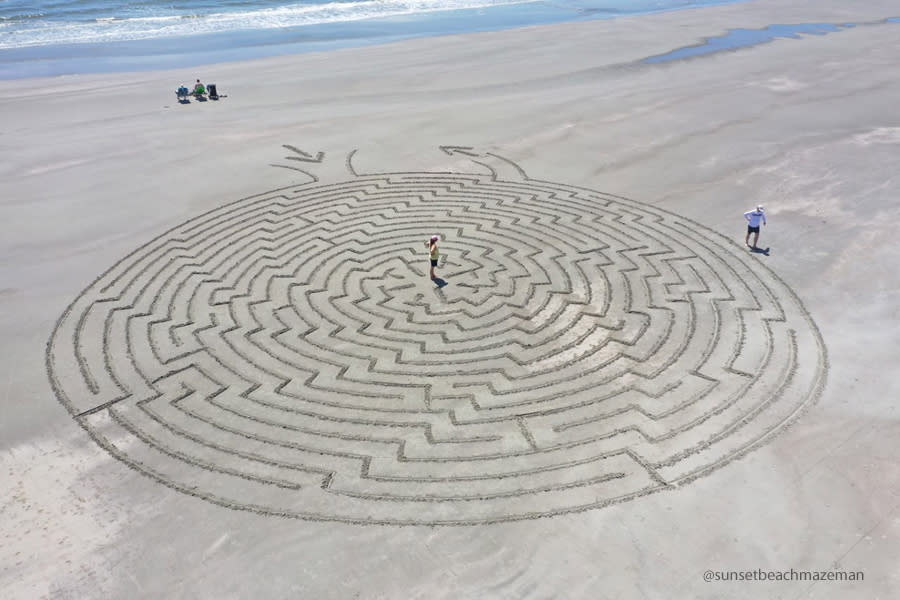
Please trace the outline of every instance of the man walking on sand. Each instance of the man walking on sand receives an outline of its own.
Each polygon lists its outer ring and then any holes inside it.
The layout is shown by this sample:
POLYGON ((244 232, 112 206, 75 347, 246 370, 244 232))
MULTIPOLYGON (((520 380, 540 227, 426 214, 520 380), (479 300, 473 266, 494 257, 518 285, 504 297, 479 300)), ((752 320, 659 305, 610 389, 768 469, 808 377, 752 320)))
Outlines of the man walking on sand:
POLYGON ((763 225, 767 224, 762 205, 758 205, 755 210, 744 213, 744 216, 748 223, 747 234, 745 240, 745 244, 749 247, 756 248, 759 236, 760 228, 760 221, 763 225), (750 233, 754 234, 754 239, 752 247, 749 242, 750 233))

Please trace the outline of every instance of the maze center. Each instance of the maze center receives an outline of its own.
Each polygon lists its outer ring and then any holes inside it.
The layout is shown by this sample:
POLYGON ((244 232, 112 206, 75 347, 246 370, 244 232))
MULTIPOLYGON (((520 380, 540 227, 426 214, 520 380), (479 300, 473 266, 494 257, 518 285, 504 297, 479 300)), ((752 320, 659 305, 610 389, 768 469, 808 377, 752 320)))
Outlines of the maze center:
POLYGON ((82 293, 61 318, 48 348, 48 370, 59 398, 97 441, 125 463, 174 488, 229 507, 283 516, 368 523, 467 524, 536 517, 603 506, 688 482, 745 453, 782 429, 819 393, 825 377, 824 348, 814 324, 792 292, 754 258, 711 231, 652 207, 599 192, 533 180, 515 169, 503 175, 416 173, 376 174, 273 191, 227 205, 175 228, 122 260, 82 293), (429 280, 426 241, 433 232, 440 235, 439 283, 429 280))

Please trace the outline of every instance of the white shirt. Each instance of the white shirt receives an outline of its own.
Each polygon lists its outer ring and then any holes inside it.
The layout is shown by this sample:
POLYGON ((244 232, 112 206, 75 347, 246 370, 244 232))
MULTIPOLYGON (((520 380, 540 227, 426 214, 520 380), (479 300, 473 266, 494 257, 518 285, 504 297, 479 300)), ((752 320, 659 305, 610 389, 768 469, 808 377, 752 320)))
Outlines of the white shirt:
POLYGON ((766 219, 764 212, 756 210, 745 212, 744 215, 748 222, 750 227, 759 227, 761 220, 765 225, 766 219))

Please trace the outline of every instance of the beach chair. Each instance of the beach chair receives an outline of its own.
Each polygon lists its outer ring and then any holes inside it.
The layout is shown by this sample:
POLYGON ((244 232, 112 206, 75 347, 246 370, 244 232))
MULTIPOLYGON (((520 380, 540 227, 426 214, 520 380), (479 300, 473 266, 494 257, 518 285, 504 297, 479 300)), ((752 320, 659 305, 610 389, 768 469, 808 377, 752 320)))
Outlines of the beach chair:
POLYGON ((184 103, 189 103, 189 97, 190 93, 187 87, 183 85, 176 90, 176 94, 179 102, 184 103))
POLYGON ((198 100, 202 101, 206 99, 206 94, 207 90, 203 84, 198 83, 193 90, 192 95, 198 100))
POLYGON ((207 85, 207 90, 210 100, 218 100, 219 96, 217 92, 216 84, 211 83, 207 85))

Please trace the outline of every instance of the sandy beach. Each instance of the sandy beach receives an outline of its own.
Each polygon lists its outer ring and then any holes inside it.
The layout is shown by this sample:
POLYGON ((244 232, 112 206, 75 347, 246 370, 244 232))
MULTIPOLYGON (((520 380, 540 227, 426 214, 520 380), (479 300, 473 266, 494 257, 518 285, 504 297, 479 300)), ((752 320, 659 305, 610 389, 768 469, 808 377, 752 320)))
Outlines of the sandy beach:
MULTIPOLYGON (((0 81, 0 588, 5 598, 896 598, 900 590, 899 248, 893 228, 900 214, 900 3, 769 0, 600 21, 445 37, 208 66, 198 69, 0 81), (571 475, 597 485, 535 479, 524 493, 511 479, 474 470, 447 484, 446 501, 431 502, 434 473, 421 466, 417 496, 394 504, 374 502, 396 491, 387 476, 329 504, 318 496, 298 502, 289 483, 305 491, 322 480, 284 466, 300 450, 288 432, 306 431, 302 415, 262 433, 263 408, 245 430, 234 421, 185 433, 212 406, 191 393, 228 403, 201 360, 193 366, 203 373, 175 383, 168 372, 139 380, 131 364, 181 364, 187 352, 162 360, 168 346, 215 343, 207 335, 231 311, 257 316, 260 330, 299 329, 310 312, 298 311, 294 322, 252 295, 289 247, 279 245, 287 231, 336 230, 371 202, 383 212, 365 217, 341 242, 353 250, 323 249, 327 236, 303 238, 296 248, 321 254, 336 274, 323 286, 291 296, 317 310, 322 292, 348 316, 392 307, 384 288, 357 272, 369 268, 353 244, 376 238, 421 202, 469 186, 495 196, 456 214, 474 214, 471 229, 442 225, 448 264, 441 264, 449 286, 439 289, 388 261, 371 278, 422 287, 405 304, 416 317, 433 314, 414 303, 471 302, 464 318, 488 328, 477 307, 491 305, 486 287, 513 266, 515 253, 491 263, 490 244, 514 239, 533 213, 549 244, 563 222, 581 243, 559 239, 567 270, 535 255, 549 282, 534 283, 529 294, 564 280, 577 295, 582 252, 624 244, 598 273, 623 268, 604 285, 632 300, 642 295, 629 281, 640 260, 656 267, 645 281, 674 304, 645 312, 654 320, 695 305, 697 339, 733 335, 737 353, 769 361, 725 360, 719 368, 750 382, 761 409, 712 434, 725 409, 710 409, 694 421, 705 449, 653 463, 668 437, 651 414, 617 428, 636 449, 632 464, 611 459, 622 485, 588 472, 575 443, 567 459, 571 475), (261 243, 259 259, 243 263, 235 281, 246 281, 250 305, 238 296, 201 311, 211 322, 190 329, 197 297, 168 282, 219 277, 206 267, 233 245, 223 224, 233 214, 267 201, 266 216, 250 243, 261 243), (827 33, 652 65, 642 61, 741 28, 823 22, 856 25, 827 33), (706 572, 865 573, 862 581, 705 581, 706 572), (161 407, 143 430, 126 427, 141 404, 124 393, 149 388, 184 399, 190 418, 161 407), (173 90, 197 79, 217 84, 220 101, 177 103, 173 90), (155 286, 146 273, 158 268, 160 299, 145 306, 114 278, 155 286), (759 253, 746 249, 744 212, 765 205, 759 253), (482 251, 453 239, 498 228, 482 251), (222 451, 233 426, 245 436, 240 457, 222 451), (334 212, 281 215, 295 201, 334 212), (153 327, 157 310, 176 325, 161 337, 153 327), (451 273, 475 272, 464 297, 451 273), (675 253, 672 263, 653 262, 655 244, 675 253), (197 447, 148 443, 181 435, 197 447), (353 283, 364 292, 342 307, 353 283), (131 310, 136 321, 119 329, 119 318, 131 310)), ((578 428, 550 427, 552 414, 515 413, 522 439, 480 421, 465 435, 494 443, 538 473, 527 457, 578 428)), ((454 392, 436 383, 423 404, 458 423, 476 407, 491 407, 486 390, 503 386, 460 379, 454 392), (471 406, 453 395, 468 384, 471 406)), ((334 376, 329 351, 355 357, 351 339, 322 343, 322 367, 299 361, 312 392, 353 377, 354 363, 334 376)), ((651 360, 626 371, 644 400, 710 379, 691 367, 682 381, 657 379, 651 360)), ((336 436, 358 443, 362 422, 317 414, 324 454, 336 436)), ((254 356, 254 371, 233 375, 258 380, 260 395, 277 369, 268 367, 281 347, 254 356)), ((577 378, 554 383, 554 403, 578 396, 577 378)), ((225 332, 222 357, 259 330, 225 332)), ((391 457, 377 447, 364 462, 374 473, 391 457)), ((373 351, 377 361, 403 362, 405 349, 373 351)), ((625 333, 632 326, 628 310, 607 327, 625 333)), ((426 440, 454 435, 434 422, 426 440)), ((399 452, 429 452, 410 437, 399 452)), ((511 278, 527 287, 531 262, 511 278)), ((689 342, 672 351, 672 361, 688 358, 689 342)), ((519 364, 496 368, 515 379, 519 364)))

